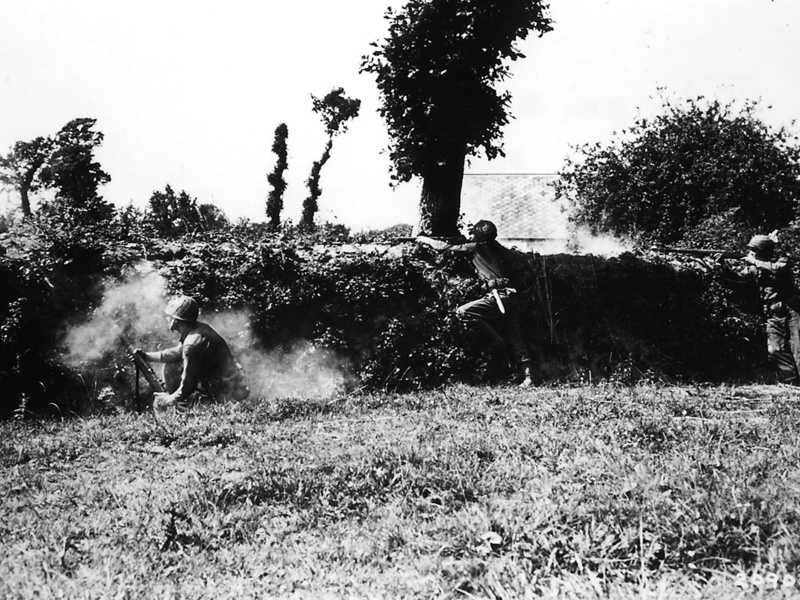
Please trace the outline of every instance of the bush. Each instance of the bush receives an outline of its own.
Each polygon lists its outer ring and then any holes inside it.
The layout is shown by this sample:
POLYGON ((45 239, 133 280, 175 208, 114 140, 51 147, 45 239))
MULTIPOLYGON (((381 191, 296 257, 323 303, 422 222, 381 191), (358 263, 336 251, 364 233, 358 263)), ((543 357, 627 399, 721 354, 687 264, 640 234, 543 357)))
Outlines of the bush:
MULTIPOLYGON (((347 366, 349 378, 359 386, 397 390, 429 388, 453 382, 494 383, 510 378, 512 371, 505 350, 455 319, 455 308, 483 293, 466 259, 411 245, 361 253, 337 244, 315 245, 247 225, 170 240, 140 238, 136 228, 66 231, 51 222, 45 229, 25 226, 16 231, 6 255, 0 256, 0 270, 8 283, 0 294, 0 381, 6 390, 2 412, 6 417, 22 404, 37 412, 50 405, 79 413, 103 384, 115 384, 118 369, 105 363, 92 370, 106 377, 75 373, 60 364, 63 328, 92 315, 104 296, 103 281, 119 281, 120 275, 146 256, 168 280, 169 292, 193 295, 206 311, 246 310, 251 343, 260 349, 285 352, 301 341, 336 355, 347 366)), ((766 355, 757 316, 730 302, 727 295, 694 269, 629 254, 616 258, 562 255, 536 257, 539 270, 534 301, 524 314, 523 329, 543 378, 552 381, 607 379, 627 382, 639 379, 665 377, 699 381, 758 378, 767 374, 766 355)))
MULTIPOLYGON (((409 247, 393 256, 377 253, 349 253, 331 246, 314 249, 271 235, 252 238, 214 242, 212 237, 185 247, 183 257, 162 263, 175 292, 188 293, 214 309, 249 308, 253 333, 268 347, 288 348, 300 338, 341 353, 351 361, 360 382, 369 386, 403 389, 435 386, 450 382, 495 382, 512 374, 503 350, 488 343, 454 318, 455 307, 483 293, 464 258, 436 254, 425 248, 409 247)), ((628 379, 646 375, 719 380, 741 374, 759 376, 765 368, 762 346, 750 339, 760 336, 757 316, 730 302, 726 293, 697 271, 628 254, 615 259, 564 255, 540 257, 539 287, 522 324, 544 376, 555 379, 620 376, 620 368, 628 379)))
POLYGON ((126 245, 117 224, 110 224, 75 227, 58 217, 40 216, 14 225, 8 233, 3 234, 0 249, 0 277, 4 284, 0 290, 0 385, 4 398, 0 404, 0 418, 14 414, 54 412, 62 414, 81 410, 92 394, 79 374, 63 365, 61 340, 65 328, 84 317, 101 299, 103 278, 119 273, 125 265, 139 259, 139 247, 126 245))
POLYGON ((709 238, 714 243, 743 245, 755 229, 770 230, 785 226, 796 216, 800 185, 800 148, 786 129, 772 130, 757 117, 758 102, 748 102, 740 109, 699 98, 676 105, 664 98, 661 114, 652 119, 638 117, 629 131, 624 131, 607 146, 585 144, 575 149, 577 156, 569 160, 557 183, 557 194, 574 206, 574 221, 596 231, 632 239, 644 245, 654 243, 685 243, 709 238), (722 218, 724 227, 717 227, 722 218))

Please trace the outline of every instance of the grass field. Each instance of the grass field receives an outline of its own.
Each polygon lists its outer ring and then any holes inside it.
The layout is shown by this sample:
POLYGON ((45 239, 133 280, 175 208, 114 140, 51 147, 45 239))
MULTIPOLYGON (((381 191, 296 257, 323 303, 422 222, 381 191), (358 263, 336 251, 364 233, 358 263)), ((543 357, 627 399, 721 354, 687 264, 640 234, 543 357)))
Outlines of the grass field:
POLYGON ((529 598, 790 598, 800 593, 795 581, 800 557, 800 390, 778 386, 698 387, 596 386, 533 389, 462 387, 405 395, 362 394, 319 400, 287 399, 207 407, 161 418, 126 414, 43 422, 8 422, 0 425, 3 502, 0 511, 0 598, 529 598))

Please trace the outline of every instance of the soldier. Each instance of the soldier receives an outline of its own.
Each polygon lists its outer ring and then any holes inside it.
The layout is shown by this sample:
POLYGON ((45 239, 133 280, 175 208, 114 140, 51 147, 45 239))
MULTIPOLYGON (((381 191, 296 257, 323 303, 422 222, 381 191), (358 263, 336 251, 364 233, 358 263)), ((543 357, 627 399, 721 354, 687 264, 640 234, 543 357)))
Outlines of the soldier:
POLYGON ((532 362, 529 350, 522 336, 520 325, 520 308, 522 301, 520 297, 525 290, 514 288, 512 283, 518 270, 515 264, 516 254, 496 241, 497 233, 496 227, 491 221, 480 220, 470 230, 472 239, 465 243, 454 244, 422 235, 416 237, 417 242, 431 247, 436 250, 470 254, 477 274, 485 283, 489 291, 485 296, 461 306, 456 311, 457 316, 467 322, 483 322, 505 342, 513 357, 521 382, 519 387, 528 387, 532 385, 532 362))
POLYGON ((755 235, 747 245, 747 254, 743 259, 747 264, 737 270, 732 269, 722 257, 717 258, 718 268, 715 274, 718 282, 726 288, 738 291, 757 288, 766 321, 767 348, 770 359, 777 368, 781 382, 793 385, 800 385, 800 311, 800 299, 795 285, 791 268, 786 259, 775 257, 775 238, 764 235, 755 235))
POLYGON ((249 394, 241 367, 235 360, 226 341, 208 324, 198 321, 199 310, 194 298, 182 296, 170 301, 164 311, 170 319, 170 330, 180 334, 180 344, 167 350, 148 352, 136 349, 136 354, 147 361, 164 363, 164 377, 167 393, 156 393, 153 405, 155 410, 165 410, 172 406, 186 404, 191 395, 197 391, 196 401, 207 399, 218 401, 231 398, 238 400, 245 399, 249 394))

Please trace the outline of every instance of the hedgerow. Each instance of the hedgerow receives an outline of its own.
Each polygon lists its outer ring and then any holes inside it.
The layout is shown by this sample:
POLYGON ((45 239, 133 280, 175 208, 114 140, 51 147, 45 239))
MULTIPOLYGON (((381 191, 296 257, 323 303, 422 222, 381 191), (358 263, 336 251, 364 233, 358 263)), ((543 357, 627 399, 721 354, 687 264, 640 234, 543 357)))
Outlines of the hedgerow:
MULTIPOLYGON (((50 220, 45 227, 23 226, 6 235, 0 265, 7 284, 0 294, 0 383, 4 384, 3 416, 23 407, 37 412, 50 405, 64 412, 85 410, 86 399, 99 384, 100 365, 92 372, 73 372, 60 362, 64 329, 91 315, 107 290, 138 262, 149 260, 168 281, 169 292, 193 295, 206 313, 240 309, 248 314, 253 343, 279 353, 301 340, 341 356, 351 385, 372 389, 404 390, 430 388, 453 382, 498 383, 514 376, 499 340, 482 337, 454 317, 456 307, 483 294, 467 260, 412 245, 361 248, 340 242, 322 244, 317 240, 246 224, 165 241, 138 227, 107 226, 103 229, 71 231, 50 220)), ((626 254, 616 258, 566 255, 537 256, 538 282, 532 303, 523 316, 524 333, 532 348, 542 381, 609 379, 628 382, 646 378, 672 378, 690 381, 751 380, 768 375, 758 317, 736 304, 699 271, 654 257, 626 254)))

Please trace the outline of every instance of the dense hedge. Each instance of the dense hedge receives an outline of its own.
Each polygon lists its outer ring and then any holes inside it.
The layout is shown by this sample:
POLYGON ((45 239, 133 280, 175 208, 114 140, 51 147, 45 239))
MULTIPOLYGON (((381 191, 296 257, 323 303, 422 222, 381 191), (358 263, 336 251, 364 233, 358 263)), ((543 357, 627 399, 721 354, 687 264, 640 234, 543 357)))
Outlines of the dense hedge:
MULTIPOLYGON (((78 412, 101 383, 97 374, 115 371, 100 367, 76 374, 59 362, 64 327, 92 314, 108 286, 137 261, 148 260, 168 279, 169 291, 196 296, 206 313, 231 309, 247 309, 254 343, 265 349, 281 350, 302 339, 338 354, 348 366, 351 385, 400 390, 427 388, 452 382, 495 383, 513 375, 504 352, 494 341, 474 334, 454 318, 455 307, 482 294, 467 261, 412 245, 364 250, 341 244, 314 244, 243 226, 229 230, 167 241, 131 236, 129 232, 97 232, 55 240, 35 227, 6 234, 0 268, 6 284, 0 292, 0 383, 3 387, 2 413, 7 416, 24 405, 35 412, 49 406, 78 412)), ((538 256, 539 278, 534 300, 525 312, 524 329, 536 357, 542 380, 558 381, 605 378, 627 381, 643 377, 667 377, 695 381, 756 378, 768 373, 758 317, 742 310, 699 272, 653 258, 627 254, 617 258, 566 255, 538 256)))

